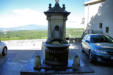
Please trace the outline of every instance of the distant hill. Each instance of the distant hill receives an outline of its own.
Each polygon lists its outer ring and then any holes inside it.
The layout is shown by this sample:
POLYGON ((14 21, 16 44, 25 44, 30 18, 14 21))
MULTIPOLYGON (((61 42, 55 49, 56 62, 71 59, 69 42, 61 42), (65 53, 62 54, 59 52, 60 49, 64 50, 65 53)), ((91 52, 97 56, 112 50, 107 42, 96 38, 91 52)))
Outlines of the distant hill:
POLYGON ((28 25, 17 27, 4 28, 0 28, 0 31, 4 31, 5 30, 9 31, 22 30, 47 30, 47 26, 39 25, 31 24, 33 25, 28 25))

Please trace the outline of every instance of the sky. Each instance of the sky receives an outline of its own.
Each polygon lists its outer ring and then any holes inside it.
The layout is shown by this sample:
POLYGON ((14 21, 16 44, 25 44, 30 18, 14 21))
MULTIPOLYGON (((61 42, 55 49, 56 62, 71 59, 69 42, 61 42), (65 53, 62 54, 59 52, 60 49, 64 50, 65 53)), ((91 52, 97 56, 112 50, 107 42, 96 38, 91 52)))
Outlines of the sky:
MULTIPOLYGON (((0 27, 7 28, 12 27, 16 27, 28 25, 34 24, 38 25, 42 25, 47 26, 48 24, 46 18, 45 14, 44 16, 44 11, 47 11, 48 9, 49 3, 51 3, 53 8, 55 1, 56 0, 0 0, 0 27)), ((62 8, 62 4, 65 4, 67 12, 68 11, 72 13, 68 16, 68 19, 66 23, 66 27, 72 28, 76 28, 83 27, 83 24, 82 26, 81 21, 84 16, 84 0, 59 0, 59 3, 62 8)))

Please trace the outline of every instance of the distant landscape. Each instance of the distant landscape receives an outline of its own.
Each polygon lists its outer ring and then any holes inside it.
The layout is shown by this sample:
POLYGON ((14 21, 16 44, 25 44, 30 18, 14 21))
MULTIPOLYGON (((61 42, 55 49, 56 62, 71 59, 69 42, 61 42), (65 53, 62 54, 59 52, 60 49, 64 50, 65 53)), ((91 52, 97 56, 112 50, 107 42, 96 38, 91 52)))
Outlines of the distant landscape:
MULTIPOLYGON (((19 40, 32 39, 47 39, 47 33, 48 35, 47 30, 48 29, 43 29, 41 30, 13 30, 2 32, 4 31, 0 31, 0 40, 19 40)), ((83 29, 81 28, 67 28, 66 31, 66 37, 73 38, 80 38, 81 37, 83 33, 83 29)))
POLYGON ((24 30, 47 30, 47 26, 34 24, 29 24, 31 25, 27 25, 16 27, 3 28, 0 28, 0 31, 5 31, 3 30, 11 31, 24 30))

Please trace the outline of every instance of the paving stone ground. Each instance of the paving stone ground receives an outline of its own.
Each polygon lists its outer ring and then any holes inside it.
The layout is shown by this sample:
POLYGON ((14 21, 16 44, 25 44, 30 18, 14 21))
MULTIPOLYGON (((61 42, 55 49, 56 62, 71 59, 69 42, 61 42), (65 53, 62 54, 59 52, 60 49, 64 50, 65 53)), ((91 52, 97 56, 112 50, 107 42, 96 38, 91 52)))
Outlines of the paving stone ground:
MULTIPOLYGON (((30 44, 36 43, 36 44, 38 43, 38 45, 31 46, 32 48, 28 49, 29 48, 25 48, 24 44, 23 46, 24 46, 23 48, 25 49, 20 48, 18 48, 22 46, 22 45, 18 47, 17 48, 18 49, 14 49, 13 46, 10 45, 10 49, 8 51, 8 55, 5 57, 0 57, 0 65, 1 65, 3 66, 0 66, 0 75, 20 75, 21 70, 24 68, 25 68, 25 66, 34 56, 38 55, 42 55, 41 47, 39 47, 36 46, 42 46, 41 45, 42 41, 43 41, 45 40, 40 40, 36 41, 33 40, 34 42, 30 44), (35 47, 33 50, 32 49, 34 47, 35 47), (37 42, 39 41, 39 43, 37 42), (35 48, 37 47, 37 49, 35 48), (2 64, 1 63, 2 61, 2 64)), ((69 44, 71 45, 70 48, 71 52, 70 53, 70 58, 73 58, 76 52, 80 57, 81 61, 86 65, 90 66, 95 72, 96 73, 92 73, 76 74, 68 74, 71 75, 113 75, 113 66, 109 65, 102 64, 98 63, 93 64, 89 63, 88 58, 85 54, 81 52, 80 43, 72 43, 74 44, 69 44)), ((26 42, 30 42, 32 41, 28 41, 26 42)))

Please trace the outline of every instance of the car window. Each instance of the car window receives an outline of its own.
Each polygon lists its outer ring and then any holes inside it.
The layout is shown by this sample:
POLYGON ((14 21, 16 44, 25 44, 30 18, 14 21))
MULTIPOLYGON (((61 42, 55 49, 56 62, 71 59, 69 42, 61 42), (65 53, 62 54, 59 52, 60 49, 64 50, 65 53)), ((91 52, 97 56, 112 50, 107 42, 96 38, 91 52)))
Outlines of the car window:
POLYGON ((113 38, 109 36, 105 36, 108 40, 109 42, 113 43, 113 38))
POLYGON ((86 34, 83 39, 84 40, 86 40, 87 36, 86 34))
POLYGON ((90 36, 88 36, 87 39, 87 41, 90 41, 90 36))
POLYGON ((112 39, 108 36, 100 35, 96 35, 91 37, 91 41, 94 43, 99 43, 104 42, 107 43, 105 42, 109 43, 113 43, 112 39))

